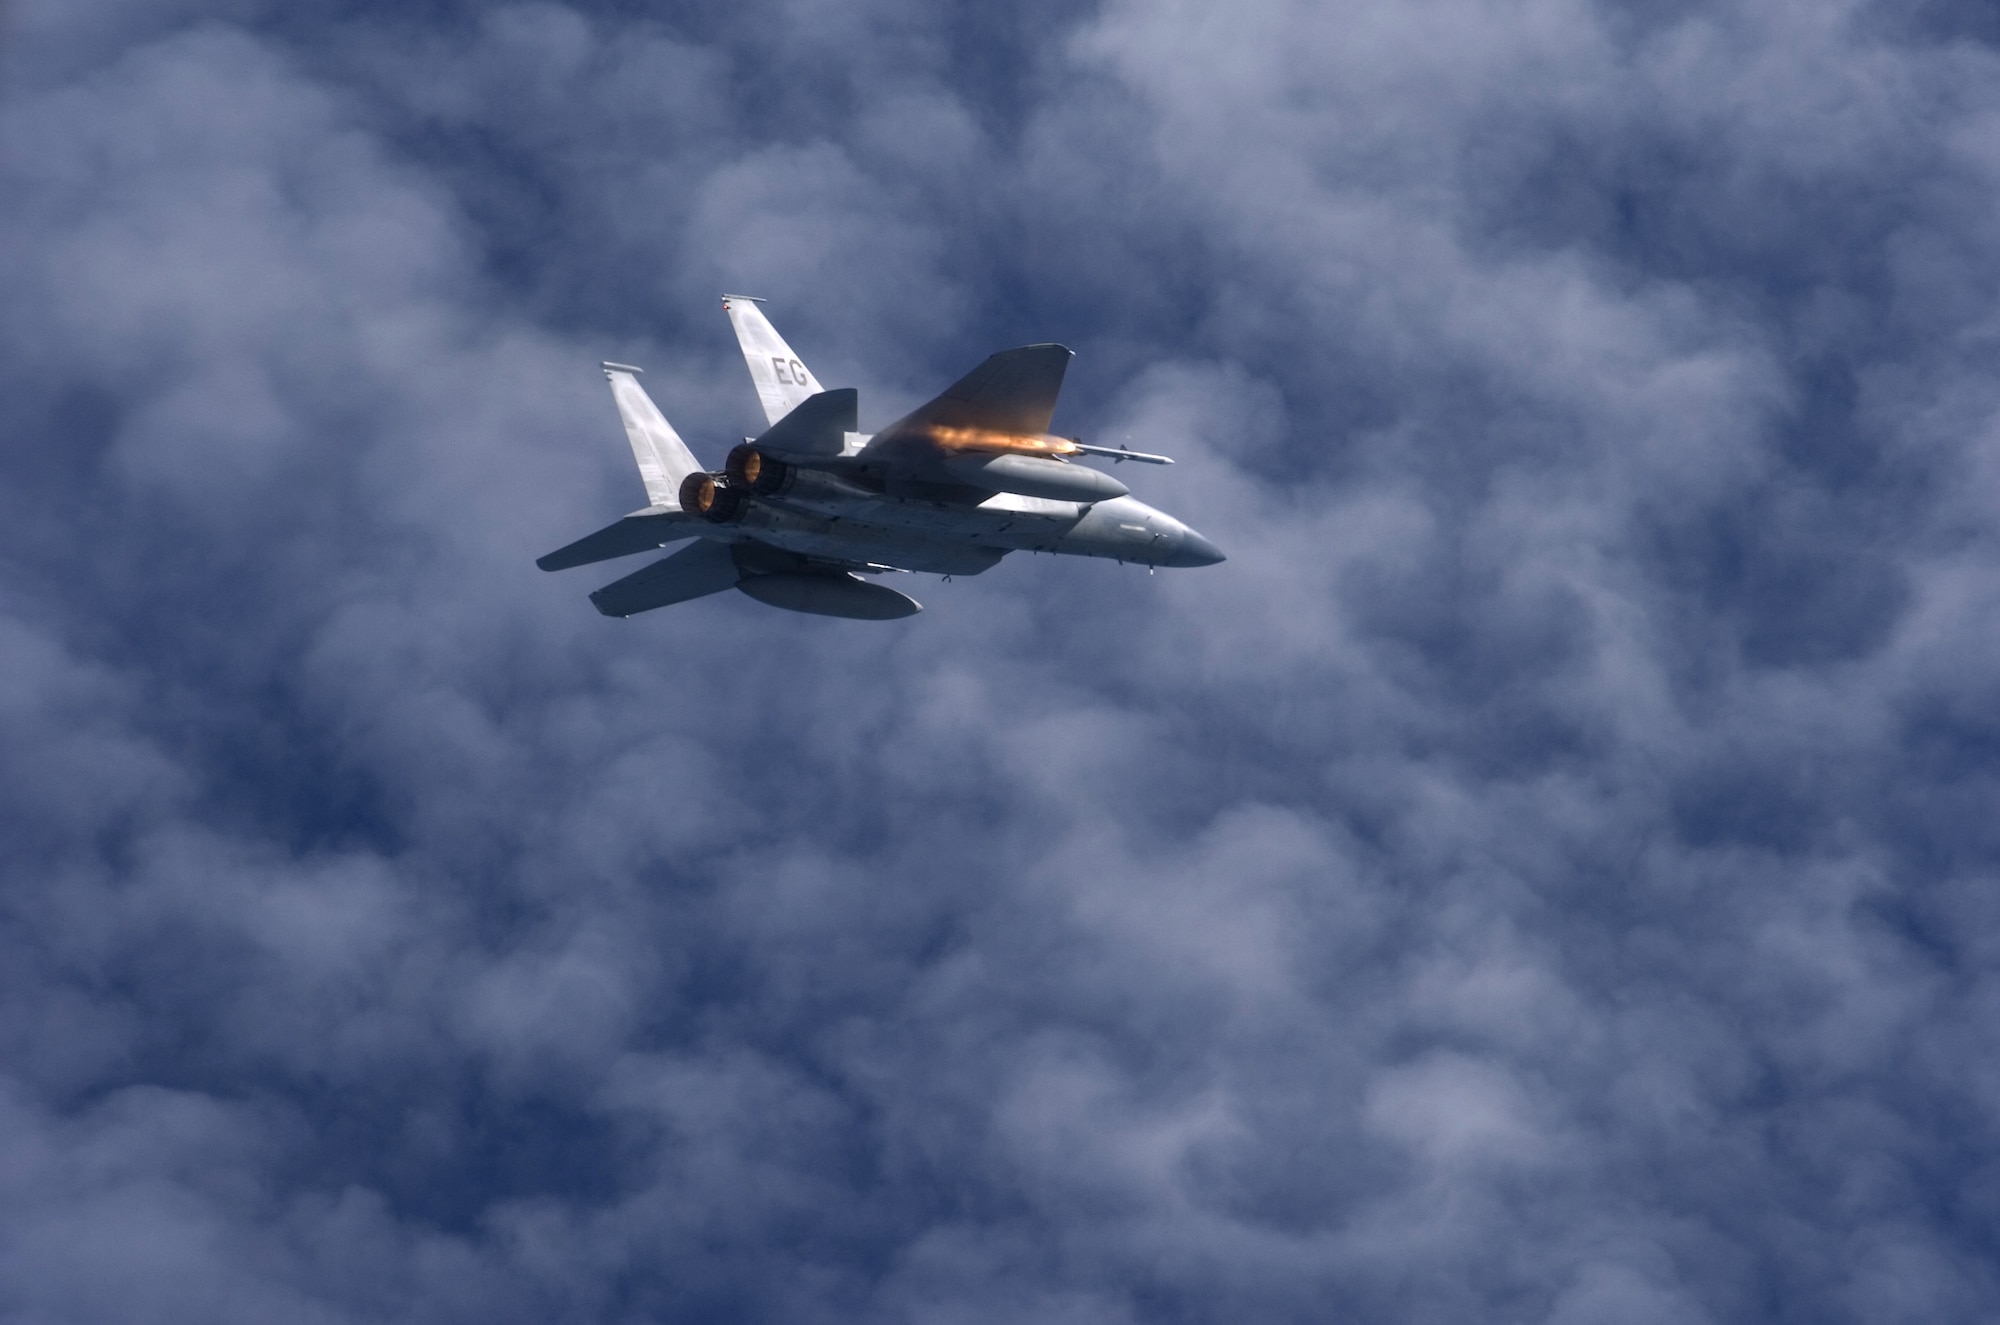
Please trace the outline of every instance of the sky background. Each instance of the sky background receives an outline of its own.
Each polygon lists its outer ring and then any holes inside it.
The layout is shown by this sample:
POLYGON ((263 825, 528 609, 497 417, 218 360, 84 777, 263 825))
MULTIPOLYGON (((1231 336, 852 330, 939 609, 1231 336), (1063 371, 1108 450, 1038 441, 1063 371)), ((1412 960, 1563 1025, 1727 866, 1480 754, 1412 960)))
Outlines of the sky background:
POLYGON ((0 1319, 57 1322, 1058 1322, 1970 1322, 2000 1319, 2000 19, 1987 3, 1111 0, 1095 5, 773 0, 664 6, 314 0, 15 0, 0 35, 0 1319), (753 293, 823 382, 860 388, 863 426, 882 425, 1000 347, 1055 339, 1077 350, 1056 427, 1180 459, 1120 477, 1229 551, 1224 565, 1169 573, 1045 556, 913 590, 929 610, 895 624, 811 619, 729 595, 615 622, 584 596, 637 562, 544 576, 532 561, 644 500, 597 361, 640 363, 657 402, 709 464, 761 417, 716 296, 753 293))

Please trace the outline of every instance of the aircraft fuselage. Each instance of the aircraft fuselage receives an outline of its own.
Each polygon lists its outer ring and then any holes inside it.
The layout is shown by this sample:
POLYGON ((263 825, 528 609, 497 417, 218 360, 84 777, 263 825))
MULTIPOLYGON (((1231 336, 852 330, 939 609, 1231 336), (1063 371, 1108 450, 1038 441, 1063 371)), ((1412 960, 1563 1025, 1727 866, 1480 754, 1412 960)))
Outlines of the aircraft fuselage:
POLYGON ((603 366, 650 500, 648 506, 537 561, 547 571, 586 565, 691 540, 690 546, 590 594, 605 615, 626 616, 734 588, 771 606, 829 615, 884 619, 913 614, 921 605, 871 578, 888 570, 976 576, 1014 550, 1088 556, 1158 567, 1200 567, 1224 560, 1220 549, 1185 524, 1133 497, 1115 476, 1072 460, 1092 456, 1170 465, 1167 457, 1091 445, 1047 431, 1070 351, 1058 344, 1028 346, 992 355, 940 396, 870 437, 856 431, 857 394, 851 387, 826 391, 750 300, 724 297, 770 428, 731 451, 721 470, 705 470, 638 383, 639 368, 609 362, 603 366))
POLYGON ((1180 521, 1128 495, 1090 504, 1005 493, 993 494, 974 504, 871 493, 852 487, 848 491, 790 492, 774 497, 749 497, 729 533, 810 557, 857 561, 931 573, 974 574, 996 563, 1009 550, 1097 557, 1152 566, 1197 566, 1222 559, 1210 543, 1180 521))

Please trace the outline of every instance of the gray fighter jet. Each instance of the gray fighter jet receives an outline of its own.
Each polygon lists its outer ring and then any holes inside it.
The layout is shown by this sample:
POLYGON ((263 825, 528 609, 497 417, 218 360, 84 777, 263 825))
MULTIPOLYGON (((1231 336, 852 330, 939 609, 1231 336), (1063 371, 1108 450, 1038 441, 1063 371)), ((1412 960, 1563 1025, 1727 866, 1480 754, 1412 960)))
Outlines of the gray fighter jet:
POLYGON ((1108 558, 1150 566, 1187 567, 1220 563, 1224 553, 1185 524, 1133 498, 1114 476, 1071 461, 1084 455, 1168 465, 1167 457, 1085 444, 1047 432, 1071 351, 1060 345, 1034 345, 994 354, 941 395, 873 436, 858 433, 855 389, 825 390, 748 296, 723 296, 770 427, 731 450, 721 471, 705 471, 639 384, 637 367, 603 364, 651 504, 538 560, 539 567, 553 572, 694 540, 690 545, 589 595, 600 612, 619 618, 733 588, 774 607, 841 617, 888 620, 921 611, 916 600, 865 577, 900 571, 974 576, 1012 551, 1027 550, 1108 558))

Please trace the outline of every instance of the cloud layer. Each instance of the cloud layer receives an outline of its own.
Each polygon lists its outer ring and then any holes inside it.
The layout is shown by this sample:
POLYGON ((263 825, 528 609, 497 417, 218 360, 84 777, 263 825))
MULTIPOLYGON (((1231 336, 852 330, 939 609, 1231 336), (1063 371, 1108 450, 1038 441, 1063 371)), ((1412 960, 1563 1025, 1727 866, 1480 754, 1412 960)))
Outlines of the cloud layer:
POLYGON ((1978 1321, 2000 1312, 2000 901, 1996 321, 2000 34, 1969 7, 1430 3, 933 7, 887 1, 686 7, 165 3, 11 10, 0 118, 0 989, 0 1314, 24 1321, 1978 1321), (1130 481, 1230 552, 1224 566, 1172 574, 1038 557, 917 591, 926 614, 892 626, 792 617, 731 596, 615 623, 588 608, 593 571, 541 576, 532 558, 637 504, 639 490, 594 362, 640 362, 665 412, 711 462, 757 418, 715 294, 750 290, 825 382, 856 385, 876 426, 999 346, 1057 338, 1079 350, 1058 425, 1181 458, 1130 481))

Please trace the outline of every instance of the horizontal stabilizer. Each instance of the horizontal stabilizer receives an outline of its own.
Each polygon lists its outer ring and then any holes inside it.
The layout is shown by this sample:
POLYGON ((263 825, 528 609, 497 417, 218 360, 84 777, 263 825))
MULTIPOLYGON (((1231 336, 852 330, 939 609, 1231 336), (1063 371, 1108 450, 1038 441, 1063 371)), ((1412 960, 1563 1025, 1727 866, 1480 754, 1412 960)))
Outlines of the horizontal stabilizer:
POLYGON ((650 550, 696 533, 696 520, 677 509, 652 507, 627 515, 617 522, 538 559, 537 566, 545 571, 558 571, 650 550))
POLYGON ((1094 502, 1128 495, 1128 488, 1116 478, 1097 470, 1052 459, 1014 454, 967 453, 949 456, 942 461, 942 468, 958 481, 989 490, 1062 501, 1094 502))
POLYGON ((736 584, 741 574, 728 544, 703 539, 656 563, 601 588, 590 596, 593 603, 604 616, 622 617, 720 592, 736 584))
POLYGON ((853 388, 842 388, 818 393, 806 398, 754 442, 759 450, 780 455, 817 456, 837 456, 842 453, 846 434, 856 431, 858 426, 858 392, 853 388))

